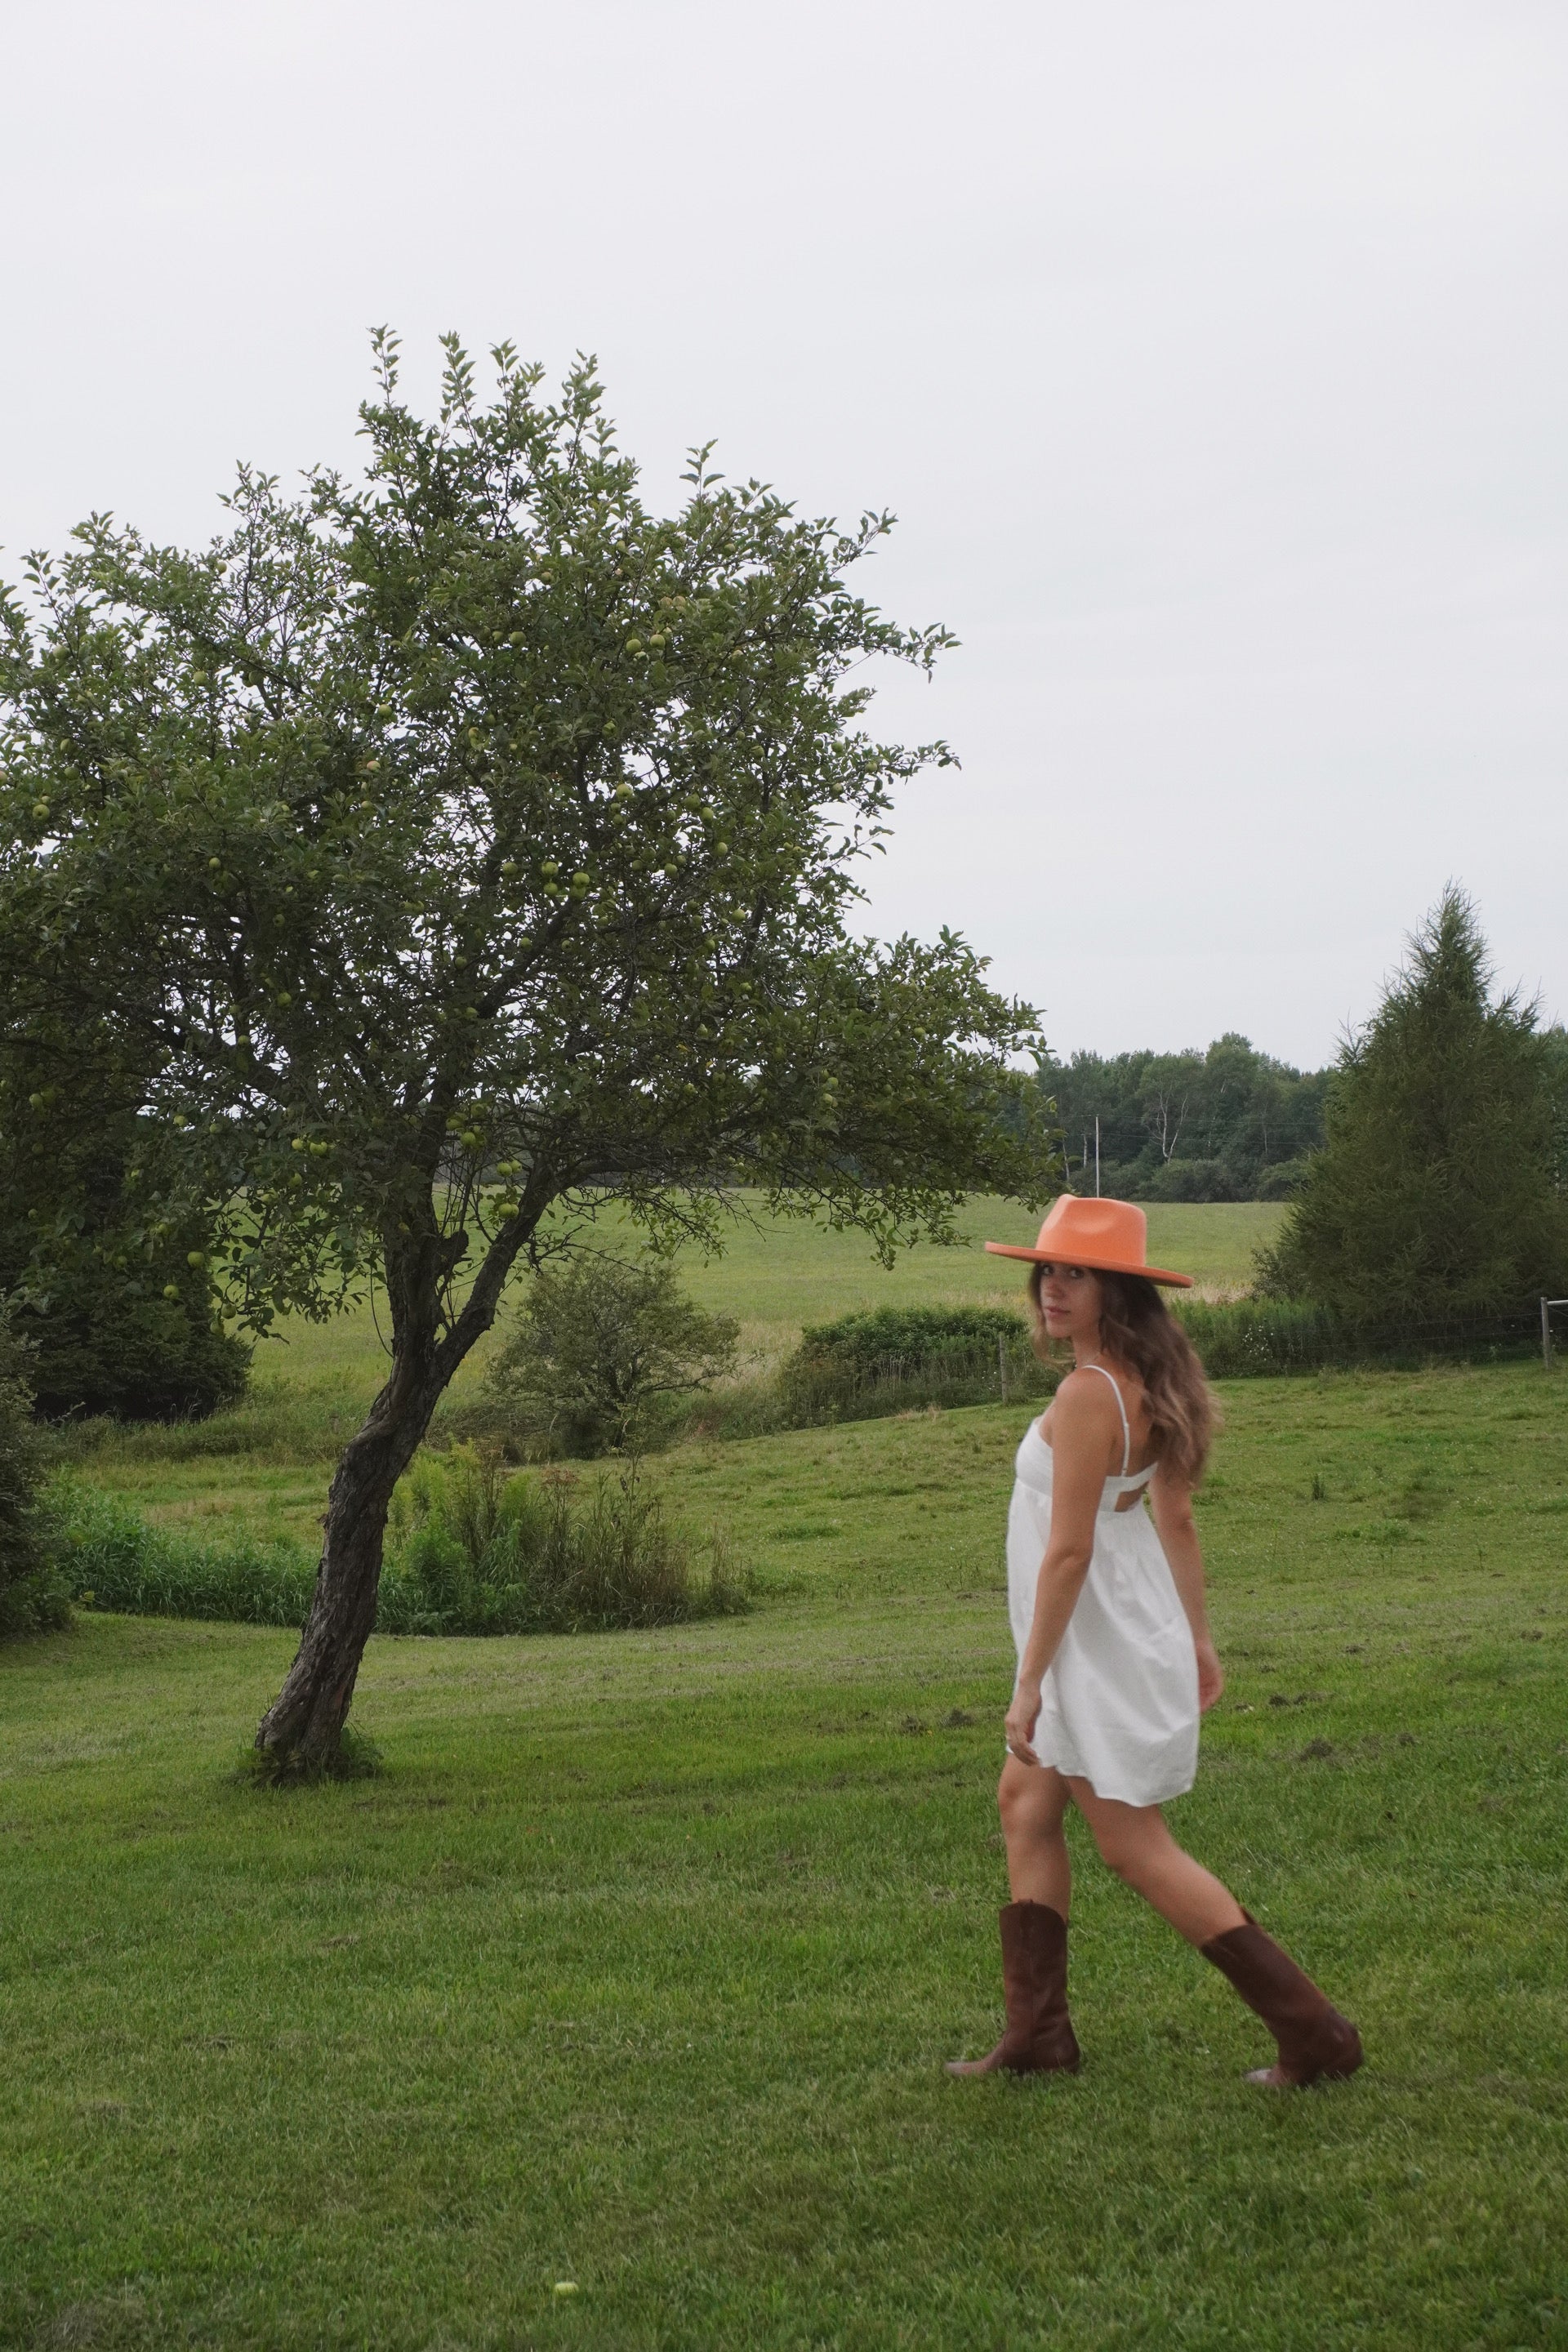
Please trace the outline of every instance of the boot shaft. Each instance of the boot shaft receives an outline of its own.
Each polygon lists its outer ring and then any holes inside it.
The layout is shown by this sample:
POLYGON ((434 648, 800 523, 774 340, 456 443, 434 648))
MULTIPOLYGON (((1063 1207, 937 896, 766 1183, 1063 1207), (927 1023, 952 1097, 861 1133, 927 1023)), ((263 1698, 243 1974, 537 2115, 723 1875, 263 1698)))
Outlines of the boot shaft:
POLYGON ((1280 2074, 1301 2087, 1322 2076, 1348 2076, 1363 2061, 1360 2034, 1290 1958, 1247 1914, 1245 1924, 1203 1945, 1202 1955, 1225 1975, 1239 1996, 1268 2027, 1279 2047, 1280 2074))

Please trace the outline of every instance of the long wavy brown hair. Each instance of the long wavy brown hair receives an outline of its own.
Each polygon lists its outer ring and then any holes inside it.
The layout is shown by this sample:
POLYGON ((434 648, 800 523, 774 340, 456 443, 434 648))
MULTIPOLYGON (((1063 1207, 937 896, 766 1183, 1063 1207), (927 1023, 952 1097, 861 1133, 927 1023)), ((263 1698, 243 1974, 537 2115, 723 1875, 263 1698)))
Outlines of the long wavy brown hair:
MULTIPOLYGON (((1220 1419, 1218 1405, 1207 1383, 1202 1365, 1182 1325, 1172 1316, 1157 1286, 1143 1276, 1105 1272, 1096 1276, 1101 1286, 1100 1334, 1103 1352, 1134 1372, 1142 1385, 1157 1457, 1187 1486, 1199 1484, 1220 1419)), ((1034 1346, 1044 1358, 1051 1349, 1041 1303, 1044 1267, 1037 1264, 1032 1270, 1028 1291, 1034 1322, 1034 1346)))

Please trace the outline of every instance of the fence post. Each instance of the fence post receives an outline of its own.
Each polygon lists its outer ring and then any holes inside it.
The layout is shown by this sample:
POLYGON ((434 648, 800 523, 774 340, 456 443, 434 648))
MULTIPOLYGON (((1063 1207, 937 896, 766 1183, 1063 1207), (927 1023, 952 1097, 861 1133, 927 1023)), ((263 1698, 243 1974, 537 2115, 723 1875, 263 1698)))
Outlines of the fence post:
POLYGON ((1001 1402, 1005 1404, 1008 1402, 1007 1382, 1006 1343, 1005 1335, 999 1334, 997 1342, 1001 1402))
POLYGON ((1540 1297, 1542 1355, 1544 1368, 1550 1370, 1552 1365, 1552 1353, 1550 1320, 1550 1309, 1551 1302, 1543 1293, 1540 1297))

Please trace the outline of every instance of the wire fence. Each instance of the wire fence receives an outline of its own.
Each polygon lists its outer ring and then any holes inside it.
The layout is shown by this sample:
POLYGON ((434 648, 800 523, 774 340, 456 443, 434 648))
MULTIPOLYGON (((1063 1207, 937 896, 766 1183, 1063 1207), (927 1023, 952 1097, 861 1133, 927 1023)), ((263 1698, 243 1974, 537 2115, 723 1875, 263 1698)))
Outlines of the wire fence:
POLYGON ((1468 1317, 1412 1318, 1399 1321, 1360 1322, 1319 1306, 1243 1301, 1223 1307, 1184 1303, 1177 1310, 1211 1378, 1229 1378, 1307 1372, 1326 1369, 1415 1369, 1436 1362, 1483 1364, 1528 1360, 1542 1353, 1542 1322, 1539 1301, 1510 1312, 1468 1317))

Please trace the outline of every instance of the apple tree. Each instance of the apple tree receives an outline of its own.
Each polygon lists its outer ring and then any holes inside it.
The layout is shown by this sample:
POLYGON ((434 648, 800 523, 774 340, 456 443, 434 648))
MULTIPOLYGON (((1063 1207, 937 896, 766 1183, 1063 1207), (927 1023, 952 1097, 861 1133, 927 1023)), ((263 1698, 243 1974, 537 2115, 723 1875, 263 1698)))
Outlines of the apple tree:
POLYGON ((132 1080, 167 1216, 199 1212, 214 1239, 199 1270, 237 1327, 261 1332, 281 1313, 323 1314, 374 1278, 391 1309, 389 1372, 332 1476, 316 1593, 295 1661, 257 1737, 280 1770, 331 1767, 373 1621, 389 1499, 449 1381, 492 1320, 513 1267, 542 1259, 612 1194, 661 1243, 690 1231, 716 1242, 736 1188, 868 1235, 885 1258, 917 1235, 943 1239, 967 1191, 1040 1196, 1053 1170, 1031 1088, 1011 1068, 1034 1017, 987 987, 983 961, 958 937, 873 943, 856 932, 858 862, 878 844, 896 787, 945 751, 886 746, 864 728, 873 656, 929 667, 948 638, 883 618, 849 584, 889 520, 806 521, 763 485, 730 486, 697 453, 677 513, 652 512, 606 419, 593 366, 581 362, 555 398, 502 346, 493 397, 478 397, 470 359, 448 338, 438 415, 424 419, 400 395, 395 339, 379 335, 363 475, 315 472, 296 497, 242 467, 219 539, 188 553, 96 515, 58 561, 35 556, 0 618, 0 795, 8 813, 0 893, 6 1055, 110 1074, 120 1102, 132 1080))

